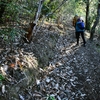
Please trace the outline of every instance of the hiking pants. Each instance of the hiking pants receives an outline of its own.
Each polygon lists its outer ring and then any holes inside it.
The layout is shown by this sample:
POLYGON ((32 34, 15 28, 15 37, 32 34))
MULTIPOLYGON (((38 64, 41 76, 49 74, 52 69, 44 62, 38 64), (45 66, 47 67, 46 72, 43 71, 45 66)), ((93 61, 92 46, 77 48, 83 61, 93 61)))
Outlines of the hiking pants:
POLYGON ((80 32, 76 32, 77 44, 79 44, 79 43, 80 33, 84 44, 86 43, 84 35, 84 32, 82 31, 80 32))

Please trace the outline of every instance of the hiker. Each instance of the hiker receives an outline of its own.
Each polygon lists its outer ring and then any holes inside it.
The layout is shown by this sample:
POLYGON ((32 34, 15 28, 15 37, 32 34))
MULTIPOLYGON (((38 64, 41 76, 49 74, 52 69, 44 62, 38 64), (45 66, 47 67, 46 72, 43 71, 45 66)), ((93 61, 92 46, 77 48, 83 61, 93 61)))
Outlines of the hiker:
POLYGON ((85 25, 82 17, 79 17, 77 21, 76 25, 75 29, 76 27, 76 35, 77 41, 77 45, 79 45, 79 41, 80 35, 80 33, 83 40, 83 45, 85 48, 86 41, 85 40, 84 33, 85 29, 85 25))
MULTIPOLYGON (((77 18, 78 20, 78 15, 75 15, 73 19, 73 27, 76 29, 75 26, 76 28, 77 18)), ((76 30, 75 31, 75 38, 76 36, 76 30)))
POLYGON ((75 28, 76 24, 78 18, 78 15, 75 15, 73 19, 73 25, 75 28))

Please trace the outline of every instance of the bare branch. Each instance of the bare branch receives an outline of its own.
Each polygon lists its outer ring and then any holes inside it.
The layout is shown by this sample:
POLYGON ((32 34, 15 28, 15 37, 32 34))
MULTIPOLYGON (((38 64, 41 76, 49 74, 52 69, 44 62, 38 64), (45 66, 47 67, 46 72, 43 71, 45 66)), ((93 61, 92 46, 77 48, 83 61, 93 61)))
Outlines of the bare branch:
POLYGON ((44 16, 45 17, 41 20, 43 21, 41 22, 39 27, 35 33, 36 36, 38 30, 39 30, 45 19, 47 17, 53 14, 64 5, 67 0, 63 0, 61 4, 52 12, 51 12, 44 16))

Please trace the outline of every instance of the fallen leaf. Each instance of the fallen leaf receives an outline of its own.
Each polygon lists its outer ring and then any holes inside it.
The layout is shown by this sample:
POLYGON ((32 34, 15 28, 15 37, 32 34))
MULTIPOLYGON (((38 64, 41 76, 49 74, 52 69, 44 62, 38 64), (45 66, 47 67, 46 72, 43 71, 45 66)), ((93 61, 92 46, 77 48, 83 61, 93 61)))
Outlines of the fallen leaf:
POLYGON ((14 68, 16 66, 14 65, 16 64, 12 63, 11 62, 10 67, 14 68))
POLYGON ((19 94, 19 98, 22 100, 25 100, 22 95, 19 94))
POLYGON ((21 62, 19 61, 17 61, 17 66, 18 64, 21 70, 23 69, 23 66, 21 62))
POLYGON ((2 93, 6 92, 5 91, 5 85, 3 85, 2 88, 2 93))

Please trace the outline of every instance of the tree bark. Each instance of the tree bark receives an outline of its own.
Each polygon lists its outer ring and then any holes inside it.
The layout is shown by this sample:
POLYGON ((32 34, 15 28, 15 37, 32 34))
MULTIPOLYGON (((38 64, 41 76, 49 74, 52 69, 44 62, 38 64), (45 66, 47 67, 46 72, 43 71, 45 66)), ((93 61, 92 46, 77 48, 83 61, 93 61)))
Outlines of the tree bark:
POLYGON ((90 26, 89 19, 89 8, 90 4, 89 0, 87 0, 86 5, 86 17, 85 26, 86 30, 90 30, 90 26))
POLYGON ((5 1, 1 1, 0 6, 0 23, 2 23, 2 17, 6 7, 6 2, 5 1))
POLYGON ((94 36, 95 30, 96 27, 99 22, 100 14, 100 0, 98 0, 98 1, 97 14, 97 16, 95 21, 91 29, 90 38, 91 42, 92 41, 94 36))

